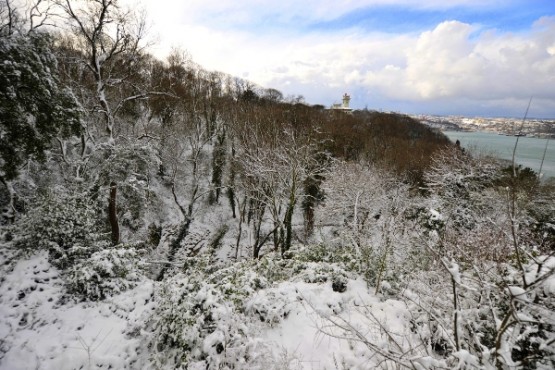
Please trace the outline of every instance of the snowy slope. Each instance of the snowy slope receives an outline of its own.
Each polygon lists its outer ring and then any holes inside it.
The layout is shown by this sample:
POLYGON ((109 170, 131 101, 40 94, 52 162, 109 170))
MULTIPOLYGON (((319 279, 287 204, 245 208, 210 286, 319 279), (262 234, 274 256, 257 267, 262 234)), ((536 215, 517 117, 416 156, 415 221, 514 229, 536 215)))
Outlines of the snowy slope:
MULTIPOLYGON (((64 293, 59 271, 49 264, 46 251, 18 260, 5 270, 0 287, 0 329, 1 347, 0 368, 13 370, 24 369, 93 369, 97 368, 130 369, 153 368, 148 347, 149 333, 144 329, 157 304, 154 300, 157 284, 145 278, 138 287, 100 302, 75 302, 64 293)), ((372 366, 372 353, 360 341, 342 339, 343 333, 329 327, 329 318, 345 318, 349 323, 368 325, 360 312, 368 307, 383 316, 383 322, 401 331, 407 325, 403 307, 396 301, 382 302, 371 294, 362 280, 348 280, 345 293, 333 292, 331 281, 309 283, 298 279, 294 281, 284 281, 256 291, 243 302, 247 312, 245 325, 258 342, 260 351, 270 348, 272 353, 261 353, 260 365, 265 364, 266 368, 305 369, 330 369, 343 368, 364 369, 372 366), (254 312, 265 311, 266 320, 262 323, 254 312), (336 337, 325 335, 331 330, 336 337)), ((379 337, 379 327, 367 332, 379 337)), ((215 338, 204 338, 205 348, 215 338)))
POLYGON ((87 302, 76 303, 66 297, 60 279, 59 272, 48 261, 47 252, 41 252, 16 262, 3 278, 0 287, 0 368, 13 370, 22 369, 66 369, 97 368, 134 369, 138 354, 136 350, 141 339, 140 332, 129 332, 138 323, 143 312, 150 309, 153 303, 150 299, 153 291, 153 283, 146 280, 136 288, 105 301, 94 303, 87 302))

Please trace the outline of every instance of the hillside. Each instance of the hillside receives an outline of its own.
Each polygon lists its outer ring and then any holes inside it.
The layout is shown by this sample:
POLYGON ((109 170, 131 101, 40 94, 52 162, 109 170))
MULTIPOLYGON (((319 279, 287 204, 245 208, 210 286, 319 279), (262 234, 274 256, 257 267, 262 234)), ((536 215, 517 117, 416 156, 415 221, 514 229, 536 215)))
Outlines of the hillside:
POLYGON ((441 134, 404 115, 362 111, 346 114, 304 104, 300 97, 285 98, 276 89, 265 89, 233 76, 207 71, 176 51, 165 62, 151 56, 113 2, 99 2, 89 9, 72 9, 69 1, 59 9, 70 33, 50 34, 40 29, 31 29, 17 9, 0 27, 0 159, 0 369, 325 369, 552 368, 555 364, 555 188, 551 182, 541 183, 530 169, 510 168, 493 158, 463 151, 441 134), (113 24, 126 28, 126 34, 114 31, 113 24))

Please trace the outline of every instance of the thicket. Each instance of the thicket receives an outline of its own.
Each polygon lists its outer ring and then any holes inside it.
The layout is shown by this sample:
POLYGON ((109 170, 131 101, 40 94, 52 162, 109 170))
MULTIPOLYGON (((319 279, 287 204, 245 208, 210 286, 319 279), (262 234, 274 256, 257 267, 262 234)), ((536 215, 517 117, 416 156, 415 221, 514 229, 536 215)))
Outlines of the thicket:
POLYGON ((407 116, 399 114, 363 110, 355 111, 353 115, 347 115, 338 112, 332 115, 330 119, 323 123, 324 138, 330 139, 326 148, 337 157, 350 161, 357 161, 362 160, 382 166, 393 171, 413 184, 422 184, 423 174, 430 164, 431 158, 435 152, 451 144, 447 137, 440 132, 432 129, 407 116))

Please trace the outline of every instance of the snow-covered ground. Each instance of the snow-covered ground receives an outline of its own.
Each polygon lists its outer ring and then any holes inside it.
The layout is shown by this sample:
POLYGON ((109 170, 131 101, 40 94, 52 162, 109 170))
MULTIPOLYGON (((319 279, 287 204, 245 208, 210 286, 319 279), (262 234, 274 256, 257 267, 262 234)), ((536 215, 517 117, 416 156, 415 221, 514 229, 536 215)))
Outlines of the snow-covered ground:
POLYGON ((371 293, 362 280, 349 280, 346 291, 342 293, 332 291, 331 284, 283 283, 276 289, 286 295, 298 298, 292 304, 291 311, 286 319, 276 327, 264 331, 264 337, 276 345, 275 348, 282 351, 282 355, 287 354, 291 360, 288 364, 300 369, 368 369, 376 365, 372 360, 373 354, 366 345, 356 338, 349 336, 334 323, 353 326, 360 329, 365 338, 380 341, 385 340, 378 325, 371 325, 366 314, 369 309, 390 329, 398 333, 404 332, 407 327, 406 313, 402 303, 398 301, 388 300, 383 302, 371 293))
POLYGON ((59 271, 48 262, 48 253, 43 251, 17 262, 8 271, 4 271, 0 288, 0 368, 13 370, 26 369, 85 369, 92 368, 133 369, 141 354, 137 352, 141 338, 140 332, 133 332, 133 327, 140 327, 140 321, 144 312, 150 309, 154 303, 151 299, 154 287, 152 282, 145 280, 136 288, 101 302, 93 303, 89 302, 77 303, 67 297, 60 279, 59 271))
MULTIPOLYGON (((135 288, 100 302, 76 302, 65 293, 59 271, 48 262, 48 254, 44 251, 11 262, 3 261, 0 289, 0 368, 8 370, 39 369, 153 369, 147 344, 146 322, 157 305, 154 293, 160 283, 145 279, 135 288)), ((279 320, 269 320, 262 324, 254 314, 245 325, 255 327, 258 338, 253 338, 264 344, 263 348, 271 348, 274 353, 266 354, 271 368, 300 369, 365 369, 373 367, 372 352, 361 342, 346 337, 338 328, 330 326, 331 320, 340 319, 355 326, 369 324, 363 310, 371 309, 384 325, 399 333, 408 327, 404 307, 399 301, 383 301, 373 295, 361 279, 348 279, 345 292, 333 291, 331 281, 308 283, 302 280, 281 282, 255 292, 244 304, 247 309, 277 301, 279 311, 275 313, 279 320)), ((381 337, 380 328, 368 325, 361 330, 374 339, 381 337)))

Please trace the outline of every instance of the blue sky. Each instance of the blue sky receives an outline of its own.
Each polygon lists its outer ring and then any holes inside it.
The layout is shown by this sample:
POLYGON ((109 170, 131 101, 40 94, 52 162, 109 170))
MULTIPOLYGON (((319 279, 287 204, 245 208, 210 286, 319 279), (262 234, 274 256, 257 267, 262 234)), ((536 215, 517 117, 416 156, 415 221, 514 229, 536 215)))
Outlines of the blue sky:
POLYGON ((151 33, 159 37, 153 52, 159 56, 165 56, 172 46, 188 51, 194 61, 210 70, 217 70, 250 80, 262 86, 275 88, 287 95, 303 95, 308 103, 329 105, 340 100, 344 92, 351 93, 353 107, 415 113, 496 116, 522 116, 530 96, 534 96, 530 114, 537 117, 555 118, 555 0, 316 0, 244 1, 208 0, 144 0, 143 4, 152 25, 151 33))
POLYGON ((420 32, 433 28, 438 24, 446 20, 457 20, 464 23, 478 24, 485 28, 492 28, 506 32, 515 32, 526 31, 533 22, 546 15, 554 14, 555 4, 553 0, 532 0, 527 2, 519 1, 510 1, 500 2, 494 6, 474 7, 460 5, 449 8, 415 8, 401 4, 393 5, 384 5, 370 6, 354 10, 337 18, 322 22, 315 22, 304 29, 309 32, 314 30, 331 32, 352 27, 358 27, 370 32, 374 31, 391 33, 420 32))

